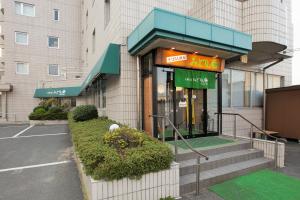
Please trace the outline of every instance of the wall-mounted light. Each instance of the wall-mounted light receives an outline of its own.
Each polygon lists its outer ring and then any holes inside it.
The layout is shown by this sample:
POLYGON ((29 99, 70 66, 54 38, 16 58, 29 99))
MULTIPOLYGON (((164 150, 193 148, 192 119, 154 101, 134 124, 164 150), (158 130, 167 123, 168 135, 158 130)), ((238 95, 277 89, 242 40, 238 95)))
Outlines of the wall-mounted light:
POLYGON ((175 47, 170 48, 173 50, 175 50, 175 47))

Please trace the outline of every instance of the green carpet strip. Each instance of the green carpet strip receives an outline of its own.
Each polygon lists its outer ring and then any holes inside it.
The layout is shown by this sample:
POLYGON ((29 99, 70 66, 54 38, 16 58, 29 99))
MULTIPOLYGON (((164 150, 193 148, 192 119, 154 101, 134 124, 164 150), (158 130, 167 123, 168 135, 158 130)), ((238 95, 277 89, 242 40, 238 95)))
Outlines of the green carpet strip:
POLYGON ((253 173, 230 180, 220 184, 215 185, 209 188, 210 190, 214 192, 225 200, 300 200, 300 179, 288 176, 281 173, 276 172, 269 170, 262 170, 257 172, 253 173))
MULTIPOLYGON (((218 137, 210 136, 212 137, 204 137, 189 139, 187 140, 190 145, 194 148, 201 148, 214 146, 226 144, 234 142, 233 140, 226 139, 218 137)), ((179 147, 183 149, 188 149, 187 145, 184 142, 180 140, 177 142, 179 147)), ((174 145, 175 142, 173 141, 171 141, 167 143, 174 145)))

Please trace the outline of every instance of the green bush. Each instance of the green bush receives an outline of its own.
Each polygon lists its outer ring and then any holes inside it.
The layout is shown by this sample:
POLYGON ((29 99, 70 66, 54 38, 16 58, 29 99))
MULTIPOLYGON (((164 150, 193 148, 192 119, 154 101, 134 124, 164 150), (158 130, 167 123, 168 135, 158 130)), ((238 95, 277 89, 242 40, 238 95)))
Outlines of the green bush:
POLYGON ((43 106, 37 106, 33 109, 33 113, 34 112, 39 109, 44 109, 46 111, 48 109, 43 106))
POLYGON ((160 198, 160 200, 175 200, 175 198, 168 196, 170 197, 160 198))
POLYGON ((97 180, 101 179, 110 180, 121 179, 127 177, 135 179, 139 178, 143 175, 151 172, 155 172, 170 168, 170 165, 173 159, 173 154, 169 147, 156 139, 149 137, 146 133, 126 127, 122 127, 116 130, 112 133, 108 133, 109 126, 117 122, 107 119, 97 119, 81 122, 75 122, 71 113, 69 116, 69 126, 72 134, 72 138, 76 152, 83 164, 86 174, 91 176, 97 180))
POLYGON ((58 107, 52 107, 47 110, 42 106, 38 106, 34 108, 33 112, 29 115, 29 119, 32 120, 66 120, 67 118, 68 113, 63 111, 62 108, 58 107))
POLYGON ((98 118, 98 113, 97 108, 93 105, 83 105, 75 108, 73 112, 73 119, 76 121, 84 121, 93 119, 98 118))

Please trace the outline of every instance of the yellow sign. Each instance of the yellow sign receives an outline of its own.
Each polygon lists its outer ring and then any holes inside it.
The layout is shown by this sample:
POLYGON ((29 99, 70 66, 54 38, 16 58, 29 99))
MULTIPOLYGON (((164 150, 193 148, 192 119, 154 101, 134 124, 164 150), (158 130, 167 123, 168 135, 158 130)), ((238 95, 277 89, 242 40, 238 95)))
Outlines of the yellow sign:
POLYGON ((216 57, 212 57, 204 56, 196 54, 189 53, 178 51, 166 49, 158 48, 156 54, 155 63, 156 65, 160 65, 176 67, 191 69, 195 69, 202 70, 218 72, 223 72, 224 70, 225 61, 220 58, 216 57))

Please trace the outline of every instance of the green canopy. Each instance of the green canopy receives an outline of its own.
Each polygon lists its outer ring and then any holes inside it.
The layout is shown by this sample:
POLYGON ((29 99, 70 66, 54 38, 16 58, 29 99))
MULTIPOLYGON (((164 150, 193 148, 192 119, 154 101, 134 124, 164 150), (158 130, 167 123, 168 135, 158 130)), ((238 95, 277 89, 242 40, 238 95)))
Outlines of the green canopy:
POLYGON ((120 45, 111 43, 109 45, 94 67, 85 80, 81 86, 81 92, 89 86, 95 78, 97 78, 100 74, 104 74, 119 75, 120 73, 120 45))
POLYGON ((61 88, 40 88, 35 90, 34 98, 43 98, 60 97, 74 97, 79 95, 81 87, 63 87, 61 88))
POLYGON ((40 98, 63 97, 67 97, 78 96, 101 74, 119 75, 120 73, 120 45, 116 44, 110 43, 100 58, 87 77, 81 85, 82 86, 74 87, 51 88, 39 88, 35 90, 34 98, 40 98))

